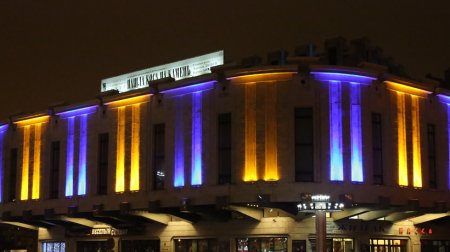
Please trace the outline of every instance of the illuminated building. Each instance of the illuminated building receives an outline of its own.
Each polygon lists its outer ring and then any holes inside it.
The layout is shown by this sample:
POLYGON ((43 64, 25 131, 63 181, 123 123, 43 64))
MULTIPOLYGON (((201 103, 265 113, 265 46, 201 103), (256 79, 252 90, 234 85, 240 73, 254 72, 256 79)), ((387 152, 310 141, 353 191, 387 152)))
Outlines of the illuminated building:
POLYGON ((146 72, 144 76, 124 75, 129 81, 115 77, 103 80, 109 84, 132 89, 125 92, 105 92, 94 99, 78 104, 55 106, 42 113, 11 117, 9 122, 0 122, 0 236, 12 226, 37 232, 40 251, 94 251, 109 248, 115 251, 144 250, 167 251, 296 251, 315 251, 317 240, 314 225, 316 217, 326 223, 325 235, 331 251, 370 251, 425 252, 449 249, 450 160, 450 91, 431 82, 419 82, 398 76, 377 65, 365 64, 342 66, 313 57, 273 58, 266 64, 232 64, 213 67, 210 73, 183 79, 153 79, 168 73, 188 74, 187 68, 174 65, 163 74, 146 72), (145 78, 152 78, 149 83, 144 83, 145 78))

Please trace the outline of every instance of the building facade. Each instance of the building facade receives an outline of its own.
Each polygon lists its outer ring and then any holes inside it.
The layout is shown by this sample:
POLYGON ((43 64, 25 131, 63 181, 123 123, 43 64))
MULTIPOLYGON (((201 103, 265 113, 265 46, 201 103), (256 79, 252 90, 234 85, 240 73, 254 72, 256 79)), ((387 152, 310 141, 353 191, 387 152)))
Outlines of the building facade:
POLYGON ((280 65, 240 67, 229 65, 213 67, 212 73, 178 81, 162 80, 151 82, 149 87, 123 93, 107 92, 83 103, 57 106, 45 111, 23 116, 15 116, 0 126, 0 181, 1 243, 4 250, 55 251, 316 251, 315 214, 300 211, 303 205, 310 204, 308 196, 316 194, 328 195, 335 201, 343 204, 343 210, 327 214, 327 251, 386 251, 407 252, 450 251, 450 224, 447 206, 450 200, 450 107, 450 91, 439 87, 433 82, 422 83, 392 75, 384 68, 369 64, 359 67, 320 65, 314 57, 295 57, 280 65))

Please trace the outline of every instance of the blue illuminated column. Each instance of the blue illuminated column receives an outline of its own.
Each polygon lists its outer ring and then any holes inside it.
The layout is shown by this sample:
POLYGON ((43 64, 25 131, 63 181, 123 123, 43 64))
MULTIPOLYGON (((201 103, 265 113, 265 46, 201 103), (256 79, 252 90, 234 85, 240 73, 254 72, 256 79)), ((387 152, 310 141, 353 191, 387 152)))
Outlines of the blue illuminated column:
POLYGON ((65 196, 68 197, 73 196, 73 176, 74 170, 73 172, 74 152, 74 127, 75 117, 73 116, 68 118, 67 119, 68 128, 67 135, 67 143, 66 164, 66 179, 65 192, 65 196))
POLYGON ((342 98, 341 81, 329 81, 329 110, 330 133, 330 181, 343 181, 344 177, 343 170, 343 158, 342 129, 342 98))
POLYGON ((202 92, 200 91, 192 94, 192 162, 191 167, 192 171, 191 182, 192 185, 202 185, 202 92))
POLYGON ((3 201, 2 195, 3 195, 3 156, 3 147, 4 137, 8 125, 1 125, 0 128, 0 203, 4 202, 3 201))
POLYGON ((78 166, 77 188, 76 195, 85 195, 87 190, 86 162, 87 148, 87 127, 88 115, 94 113, 97 107, 94 106, 83 108, 57 113, 62 118, 67 120, 67 138, 66 161, 66 173, 65 196, 70 197, 74 195, 74 180, 75 154, 78 153, 77 168, 78 166), (78 145, 75 144, 75 132, 77 117, 79 122, 79 128, 78 145))
POLYGON ((78 171, 78 195, 85 195, 86 193, 86 162, 87 140, 87 114, 84 114, 80 116, 80 123, 79 144, 79 159, 78 166, 79 164, 78 171))
POLYGON ((174 149, 175 155, 174 178, 174 187, 181 187, 185 185, 184 176, 184 137, 183 110, 182 101, 181 97, 178 97, 175 102, 176 103, 175 120, 175 144, 174 149))
POLYGON ((351 136, 351 182, 364 182, 363 172, 362 149, 361 110, 360 84, 353 82, 350 84, 351 98, 351 109, 350 120, 351 128, 350 126, 351 136))
POLYGON ((450 189, 450 103, 447 103, 447 121, 448 127, 447 125, 448 139, 448 152, 449 150, 448 157, 449 162, 448 167, 448 189, 450 189))

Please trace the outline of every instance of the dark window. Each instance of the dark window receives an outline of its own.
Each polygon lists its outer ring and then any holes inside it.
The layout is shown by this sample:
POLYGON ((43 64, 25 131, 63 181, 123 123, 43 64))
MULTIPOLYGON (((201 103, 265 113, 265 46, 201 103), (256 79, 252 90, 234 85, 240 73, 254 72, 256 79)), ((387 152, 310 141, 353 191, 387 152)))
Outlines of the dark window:
POLYGON ((429 175, 429 184, 430 188, 435 188, 437 187, 437 183, 436 162, 436 147, 435 142, 436 138, 435 131, 435 125, 431 124, 427 125, 428 146, 428 155, 429 175))
POLYGON ((153 154, 154 158, 153 163, 154 167, 153 174, 153 189, 158 190, 164 189, 165 171, 165 124, 154 124, 154 143, 153 154))
POLYGON ((98 169, 97 186, 98 186, 97 190, 99 195, 106 195, 108 189, 107 185, 108 171, 108 161, 109 155, 108 157, 109 145, 109 134, 107 133, 103 133, 99 135, 99 139, 98 160, 98 169))
POLYGON ((218 119, 218 183, 221 184, 231 183, 231 113, 222 113, 224 114, 219 114, 218 119))
POLYGON ((314 179, 314 141, 313 118, 313 112, 312 108, 295 108, 295 152, 295 181, 300 182, 312 182, 314 179))
POLYGON ((16 199, 16 187, 18 159, 18 153, 17 148, 13 148, 12 150, 11 148, 10 159, 10 170, 9 189, 9 202, 14 202, 16 199))
POLYGON ((59 180, 60 160, 60 143, 59 141, 55 141, 51 143, 51 157, 50 178, 50 199, 56 199, 58 198, 59 190, 59 180))
POLYGON ((121 251, 124 252, 146 251, 150 252, 151 251, 160 251, 160 241, 158 240, 122 240, 121 243, 121 251))
POLYGON ((372 113, 372 142, 373 164, 373 176, 374 184, 376 184, 380 185, 384 183, 383 178, 383 167, 382 144, 382 133, 381 118, 381 114, 377 113, 372 113))

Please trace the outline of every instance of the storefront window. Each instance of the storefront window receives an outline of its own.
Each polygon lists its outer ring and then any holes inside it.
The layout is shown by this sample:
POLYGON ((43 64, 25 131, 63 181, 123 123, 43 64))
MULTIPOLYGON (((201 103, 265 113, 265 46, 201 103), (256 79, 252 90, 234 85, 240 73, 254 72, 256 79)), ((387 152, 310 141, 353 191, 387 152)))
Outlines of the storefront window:
POLYGON ((45 252, 65 252, 65 242, 43 242, 42 245, 42 251, 45 252))
POLYGON ((215 251, 222 252, 228 252, 229 250, 229 241, 219 241, 215 239, 175 239, 175 252, 217 252, 215 251))
POLYGON ((345 238, 333 238, 332 243, 333 241, 332 250, 334 252, 352 252, 353 250, 353 239, 345 238))
POLYGON ((106 241, 78 241, 77 244, 77 252, 107 252, 108 250, 108 242, 106 241))
POLYGON ((160 241, 158 240, 124 240, 122 241, 121 242, 121 252, 133 252, 137 251, 142 252, 155 252, 161 250, 159 249, 160 241))
POLYGON ((394 239, 370 239, 370 252, 406 252, 406 240, 394 239))
POLYGON ((450 240, 442 241, 444 240, 421 240, 421 252, 450 252, 450 240))
POLYGON ((261 238, 241 238, 237 239, 237 248, 238 252, 287 252, 287 237, 263 237, 261 238))

